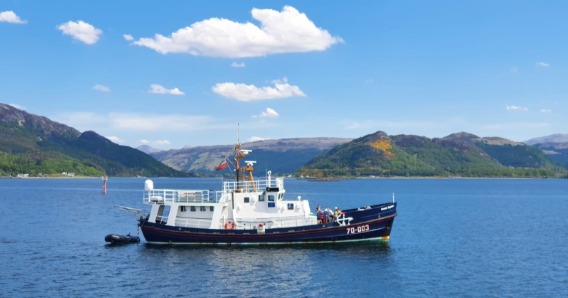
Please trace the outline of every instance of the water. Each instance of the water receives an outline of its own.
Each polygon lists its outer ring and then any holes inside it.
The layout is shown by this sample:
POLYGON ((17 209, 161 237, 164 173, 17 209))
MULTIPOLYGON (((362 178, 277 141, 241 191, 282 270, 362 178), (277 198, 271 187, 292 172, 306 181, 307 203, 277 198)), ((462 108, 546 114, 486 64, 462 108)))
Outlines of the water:
MULTIPOLYGON (((310 200, 311 206, 348 208, 391 200, 394 191, 399 209, 389 244, 291 247, 159 247, 136 244, 115 247, 104 244, 104 236, 109 233, 136 233, 135 216, 119 209, 117 205, 145 208, 141 202, 144 179, 110 178, 107 195, 101 195, 102 181, 98 179, 0 179, 0 198, 2 214, 0 218, 0 297, 95 296, 194 297, 338 297, 348 295, 352 297, 460 296, 478 297, 560 297, 568 295, 568 180, 545 179, 525 180, 481 179, 365 179, 318 182, 286 180, 287 197, 293 198, 299 195, 310 200)), ((163 179, 154 179, 155 188, 182 188, 217 189, 222 181, 218 179, 163 179)))

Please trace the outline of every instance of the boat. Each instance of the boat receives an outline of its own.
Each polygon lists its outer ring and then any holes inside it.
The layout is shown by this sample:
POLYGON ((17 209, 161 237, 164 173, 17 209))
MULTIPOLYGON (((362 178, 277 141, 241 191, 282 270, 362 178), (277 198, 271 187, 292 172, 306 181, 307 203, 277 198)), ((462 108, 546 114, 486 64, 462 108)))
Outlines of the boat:
POLYGON ((137 243, 141 242, 139 236, 134 236, 129 234, 125 235, 117 234, 109 234, 105 236, 105 241, 112 245, 126 244, 131 243, 137 243))
MULTIPOLYGON (((287 200, 283 177, 273 177, 269 170, 264 177, 256 179, 253 175, 254 161, 244 161, 244 167, 239 163, 253 151, 241 149, 240 141, 234 146, 234 170, 236 179, 222 182, 222 189, 217 191, 194 189, 156 189, 152 180, 145 180, 144 185, 143 203, 150 206, 149 214, 140 215, 138 224, 147 243, 152 244, 238 245, 291 244, 328 244, 370 241, 389 242, 394 219, 397 214, 394 194, 392 201, 337 211, 331 216, 311 210, 308 200, 299 197, 287 200)), ((227 157, 217 169, 227 168, 229 159, 227 157)))

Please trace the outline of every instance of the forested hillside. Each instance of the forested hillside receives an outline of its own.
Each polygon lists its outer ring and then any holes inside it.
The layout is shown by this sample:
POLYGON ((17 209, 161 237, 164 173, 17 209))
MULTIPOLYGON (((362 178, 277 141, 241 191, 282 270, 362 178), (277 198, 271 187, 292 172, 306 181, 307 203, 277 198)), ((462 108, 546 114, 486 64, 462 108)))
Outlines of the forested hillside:
POLYGON ((82 133, 73 128, 50 120, 44 117, 34 115, 5 104, 0 104, 0 176, 14 176, 26 174, 32 177, 41 176, 59 176, 63 175, 84 176, 134 176, 138 175, 147 176, 184 176, 185 174, 168 167, 142 152, 130 147, 118 145, 92 131, 82 133))
POLYGON ((501 138, 481 138, 471 134, 463 133, 453 134, 443 138, 430 139, 425 137, 406 135, 389 136, 380 131, 338 146, 331 150, 326 154, 316 157, 300 170, 300 175, 312 177, 395 176, 494 177, 553 177, 565 175, 566 171, 555 165, 538 149, 521 143, 517 143, 501 138))

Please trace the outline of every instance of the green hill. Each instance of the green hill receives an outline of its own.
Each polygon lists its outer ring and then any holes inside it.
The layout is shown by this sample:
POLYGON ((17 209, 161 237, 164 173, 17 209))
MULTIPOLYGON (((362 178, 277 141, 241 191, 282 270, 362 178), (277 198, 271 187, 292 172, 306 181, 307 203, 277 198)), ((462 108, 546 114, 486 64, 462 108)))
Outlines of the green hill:
POLYGON ((482 138, 466 133, 456 133, 443 138, 430 139, 425 137, 408 135, 399 135, 390 137, 386 133, 379 131, 333 148, 326 154, 316 157, 309 162, 298 172, 302 175, 311 177, 366 176, 453 176, 476 177, 551 177, 565 175, 563 171, 553 165, 539 149, 519 143, 500 138, 482 138))
POLYGON ((32 176, 59 176, 63 173, 72 173, 78 176, 180 176, 186 175, 163 164, 146 154, 130 147, 118 145, 92 131, 80 132, 75 129, 40 116, 34 115, 5 104, 0 104, 0 176, 15 176, 19 174, 28 174, 32 176))

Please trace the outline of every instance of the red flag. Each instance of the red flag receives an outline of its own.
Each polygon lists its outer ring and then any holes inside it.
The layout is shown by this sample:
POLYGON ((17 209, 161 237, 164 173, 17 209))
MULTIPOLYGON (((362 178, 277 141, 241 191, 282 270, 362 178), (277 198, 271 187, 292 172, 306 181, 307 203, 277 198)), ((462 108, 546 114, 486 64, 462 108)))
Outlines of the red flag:
POLYGON ((222 161, 215 169, 215 171, 219 171, 228 167, 228 164, 226 160, 224 161, 222 161))

